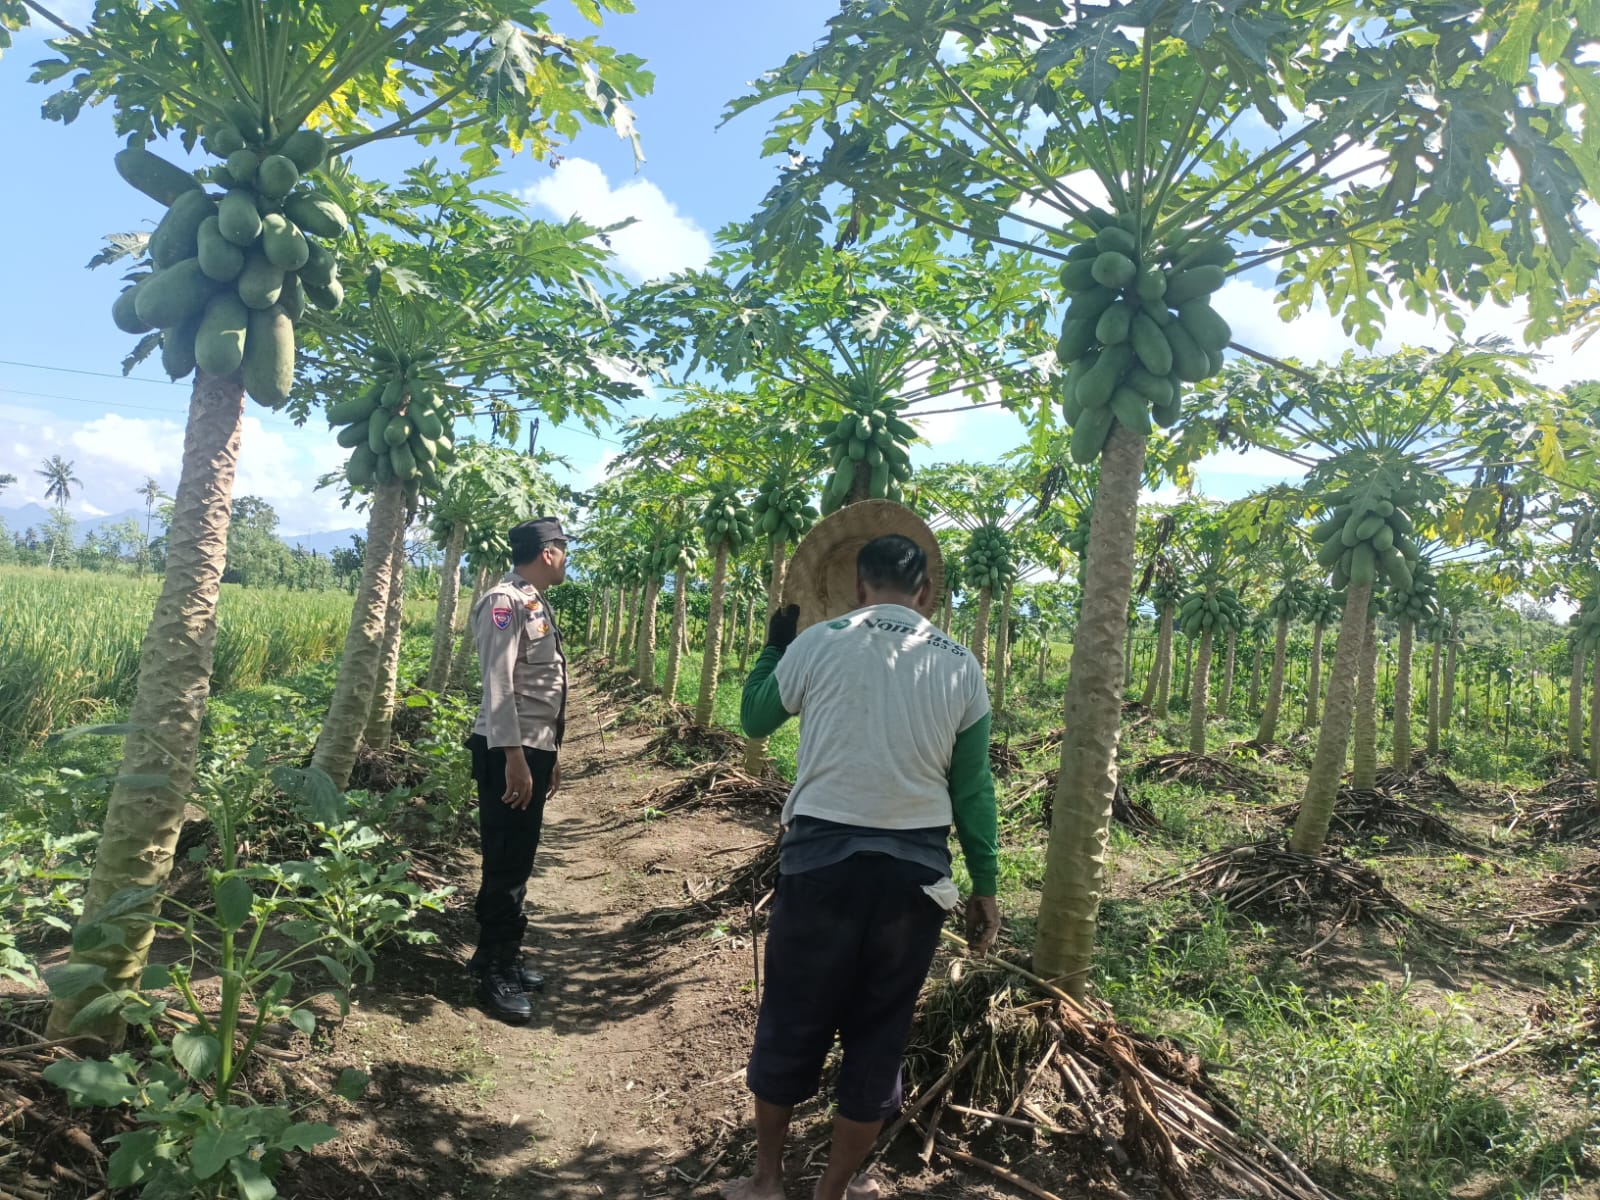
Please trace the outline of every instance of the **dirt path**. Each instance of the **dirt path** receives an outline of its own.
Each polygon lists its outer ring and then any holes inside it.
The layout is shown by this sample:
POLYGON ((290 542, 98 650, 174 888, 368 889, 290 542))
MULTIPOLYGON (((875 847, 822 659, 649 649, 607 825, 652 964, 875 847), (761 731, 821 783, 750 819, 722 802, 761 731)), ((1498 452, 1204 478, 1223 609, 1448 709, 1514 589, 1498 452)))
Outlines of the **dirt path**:
POLYGON ((560 793, 550 805, 530 896, 529 948, 549 981, 530 1024, 516 1028, 491 1020, 474 1005, 462 965, 470 951, 476 854, 463 854, 458 887, 435 944, 388 954, 375 986, 366 990, 323 1068, 360 1067, 372 1076, 366 1097, 336 1120, 342 1134, 335 1153, 301 1162, 285 1195, 453 1198, 516 1194, 555 1198, 711 1195, 712 1187, 690 1182, 714 1164, 695 1155, 697 1141, 714 1157, 744 1118, 741 1066, 755 1018, 747 906, 682 923, 687 894, 757 851, 776 832, 776 813, 702 809, 651 818, 639 801, 653 786, 682 774, 653 764, 644 753, 647 730, 601 730, 615 706, 579 680, 560 793))

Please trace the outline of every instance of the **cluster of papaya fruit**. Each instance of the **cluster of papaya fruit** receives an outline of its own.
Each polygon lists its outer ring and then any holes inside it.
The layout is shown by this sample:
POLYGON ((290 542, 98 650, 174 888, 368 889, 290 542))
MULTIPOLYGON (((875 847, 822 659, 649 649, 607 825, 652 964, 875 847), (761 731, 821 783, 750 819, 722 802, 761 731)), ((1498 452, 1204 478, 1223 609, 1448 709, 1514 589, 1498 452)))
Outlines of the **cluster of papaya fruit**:
POLYGON ((1151 603, 1155 606, 1158 614, 1165 612, 1170 607, 1174 607, 1180 603, 1183 597, 1181 588, 1177 581, 1164 573, 1156 576, 1151 585, 1149 595, 1151 603))
POLYGON ((1181 414, 1183 384, 1207 379, 1222 368, 1222 351, 1233 337, 1226 321, 1211 307, 1208 297, 1222 286, 1233 252, 1224 240, 1208 240, 1170 255, 1157 255, 1140 245, 1141 231, 1136 217, 1093 211, 1088 218, 1097 231, 1093 239, 1072 247, 1060 278, 1070 299, 1057 348, 1058 359, 1067 369, 1062 402, 1065 417, 1073 432, 1069 451, 1076 462, 1087 464, 1097 459, 1115 423, 1146 436, 1155 425, 1171 426, 1181 414))
POLYGON ((1076 521, 1063 540, 1066 548, 1080 559, 1085 558, 1089 544, 1092 515, 1092 506, 1082 509, 1076 521))
POLYGON ((1374 483, 1358 488, 1339 489, 1324 498, 1332 510, 1331 516, 1313 529, 1311 538, 1318 547, 1317 564, 1332 571, 1332 587, 1341 591, 1351 585, 1371 587, 1384 580, 1394 591, 1409 592, 1413 586, 1413 570, 1419 555, 1413 523, 1404 510, 1419 499, 1417 491, 1408 487, 1374 483))
POLYGON ((1287 618, 1293 620, 1304 612, 1308 598, 1308 586, 1304 580, 1290 579, 1285 581, 1280 589, 1269 601, 1265 609, 1265 615, 1274 620, 1287 618))
POLYGON ((1217 635, 1241 630, 1249 623, 1249 613, 1234 591, 1225 587, 1205 592, 1193 592, 1183 600, 1178 610, 1178 626, 1185 635, 1194 638, 1208 632, 1217 635))
POLYGON ((786 487, 782 479, 774 477, 764 482, 751 504, 756 529, 768 538, 780 537, 787 542, 798 542, 819 516, 818 510, 809 503, 808 489, 803 485, 790 483, 786 487))
POLYGON ((727 542, 731 554, 737 554, 754 541, 754 524, 751 511, 740 503, 736 492, 730 490, 714 493, 702 513, 699 522, 707 546, 715 549, 719 543, 727 542))
POLYGON ((1010 537, 998 525, 986 524, 972 532, 963 559, 964 577, 968 586, 977 590, 1000 587, 1010 580, 1014 572, 1013 548, 1010 537))
POLYGON ((648 569, 651 578, 657 580, 677 572, 681 563, 692 561, 695 555, 695 548, 689 539, 690 535, 681 529, 664 533, 662 542, 651 551, 648 560, 648 569))
POLYGON ((915 428, 881 405, 869 407, 863 400, 862 408, 849 410, 834 425, 821 427, 819 434, 830 455, 833 472, 823 489, 823 513, 831 513, 847 502, 859 474, 864 473, 867 479, 866 498, 901 501, 903 484, 911 479, 910 457, 906 446, 916 435, 915 428))
POLYGON ((1582 602, 1571 618, 1574 640, 1590 654, 1600 650, 1600 593, 1591 593, 1582 602))
POLYGON ((226 189, 220 200, 207 192, 200 177, 137 145, 115 155, 116 170, 128 183, 168 208, 148 242, 147 253, 152 269, 119 296, 111 311, 117 327, 132 334, 161 330, 162 365, 175 380, 197 369, 223 377, 241 369, 246 392, 260 404, 277 410, 287 403, 295 373, 295 326, 309 302, 330 310, 342 301, 336 252, 315 239, 336 239, 347 230, 347 216, 338 204, 303 184, 304 177, 324 163, 328 149, 320 133, 300 129, 266 146, 264 129, 246 112, 233 122, 219 125, 202 140, 207 151, 226 160, 204 175, 226 189))
POLYGON ((437 483, 437 464, 450 464, 455 458, 452 436, 438 405, 436 387, 439 381, 430 377, 431 353, 397 356, 380 345, 371 349, 380 378, 358 396, 329 405, 327 415, 331 426, 341 427, 336 441, 352 451, 344 472, 352 486, 362 490, 397 480, 408 483, 415 481, 432 486, 437 483))
POLYGON ((1418 562, 1412 571, 1411 587, 1404 589, 1392 588, 1387 596, 1389 615, 1397 620, 1408 619, 1419 625, 1428 622, 1438 611, 1438 591, 1436 578, 1425 562, 1418 562))

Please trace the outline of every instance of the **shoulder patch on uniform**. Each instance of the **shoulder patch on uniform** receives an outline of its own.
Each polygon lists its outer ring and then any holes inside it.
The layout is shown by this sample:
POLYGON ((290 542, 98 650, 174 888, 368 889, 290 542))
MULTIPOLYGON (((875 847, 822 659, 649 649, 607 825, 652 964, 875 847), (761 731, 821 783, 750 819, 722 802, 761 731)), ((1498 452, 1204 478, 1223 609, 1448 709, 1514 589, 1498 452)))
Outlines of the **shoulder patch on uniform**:
POLYGON ((841 630, 849 627, 851 623, 848 619, 840 619, 828 623, 827 628, 834 630, 841 630))
POLYGON ((510 627, 512 615, 512 608, 495 605, 491 611, 491 618, 495 628, 503 630, 510 627))

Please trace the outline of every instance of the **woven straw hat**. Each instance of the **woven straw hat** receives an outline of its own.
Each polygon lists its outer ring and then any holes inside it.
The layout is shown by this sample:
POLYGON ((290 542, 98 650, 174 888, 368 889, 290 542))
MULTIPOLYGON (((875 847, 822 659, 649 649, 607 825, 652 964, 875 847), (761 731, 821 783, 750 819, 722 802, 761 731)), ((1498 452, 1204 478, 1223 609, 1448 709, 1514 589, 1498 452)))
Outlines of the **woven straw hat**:
POLYGON ((788 568, 784 586, 783 605, 798 605, 800 631, 818 622, 833 619, 857 608, 856 585, 856 555, 872 539, 889 534, 901 534, 917 542, 927 554, 931 589, 931 603, 935 608, 944 594, 944 567, 937 539, 926 523, 908 508, 888 500, 866 500, 844 506, 815 525, 800 542, 788 568))

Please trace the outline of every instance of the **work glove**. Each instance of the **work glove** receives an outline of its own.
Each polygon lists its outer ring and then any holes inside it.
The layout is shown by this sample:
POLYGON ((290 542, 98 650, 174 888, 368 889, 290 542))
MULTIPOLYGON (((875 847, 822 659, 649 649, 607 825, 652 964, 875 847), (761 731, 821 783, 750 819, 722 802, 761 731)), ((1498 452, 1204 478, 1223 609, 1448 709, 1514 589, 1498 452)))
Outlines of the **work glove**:
POLYGON ((799 606, 791 604, 775 611, 769 621, 766 646, 785 650, 796 639, 799 614, 799 606))

